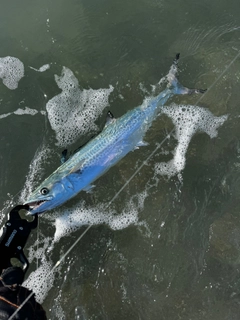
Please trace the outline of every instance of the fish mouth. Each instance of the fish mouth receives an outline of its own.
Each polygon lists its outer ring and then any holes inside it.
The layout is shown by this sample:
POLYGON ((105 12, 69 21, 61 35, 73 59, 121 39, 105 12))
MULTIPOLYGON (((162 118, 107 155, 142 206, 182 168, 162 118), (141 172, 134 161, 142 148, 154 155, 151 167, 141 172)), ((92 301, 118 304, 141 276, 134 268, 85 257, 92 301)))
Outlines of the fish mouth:
POLYGON ((53 198, 52 196, 50 196, 40 199, 29 198, 28 201, 25 202, 24 205, 28 205, 29 209, 28 210, 30 215, 39 214, 44 212, 49 209, 49 205, 47 203, 51 204, 50 203, 53 198), (44 205, 45 204, 47 205, 44 205))
POLYGON ((40 200, 36 201, 26 202, 24 204, 28 205, 29 207, 30 214, 32 211, 36 211, 40 213, 42 211, 39 211, 40 207, 46 202, 49 200, 40 200))

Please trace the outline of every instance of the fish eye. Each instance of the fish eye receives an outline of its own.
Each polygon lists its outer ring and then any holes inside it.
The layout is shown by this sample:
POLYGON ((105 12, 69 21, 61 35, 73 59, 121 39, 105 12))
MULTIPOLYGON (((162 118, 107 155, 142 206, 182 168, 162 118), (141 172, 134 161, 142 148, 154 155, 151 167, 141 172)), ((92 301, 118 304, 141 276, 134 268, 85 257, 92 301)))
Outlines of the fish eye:
POLYGON ((49 193, 49 189, 45 187, 41 189, 40 192, 42 195, 45 195, 49 193))

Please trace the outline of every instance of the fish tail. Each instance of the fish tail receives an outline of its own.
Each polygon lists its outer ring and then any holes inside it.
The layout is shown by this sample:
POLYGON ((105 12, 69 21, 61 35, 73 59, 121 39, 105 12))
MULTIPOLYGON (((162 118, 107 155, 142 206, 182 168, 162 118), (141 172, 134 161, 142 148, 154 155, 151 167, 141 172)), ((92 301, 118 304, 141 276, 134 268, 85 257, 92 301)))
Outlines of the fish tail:
POLYGON ((182 86, 177 77, 178 69, 178 62, 180 57, 180 53, 178 53, 175 58, 171 67, 170 68, 169 72, 166 77, 167 83, 168 81, 167 87, 172 90, 174 94, 178 94, 182 95, 187 94, 189 95, 195 93, 203 93, 208 89, 192 89, 182 86))

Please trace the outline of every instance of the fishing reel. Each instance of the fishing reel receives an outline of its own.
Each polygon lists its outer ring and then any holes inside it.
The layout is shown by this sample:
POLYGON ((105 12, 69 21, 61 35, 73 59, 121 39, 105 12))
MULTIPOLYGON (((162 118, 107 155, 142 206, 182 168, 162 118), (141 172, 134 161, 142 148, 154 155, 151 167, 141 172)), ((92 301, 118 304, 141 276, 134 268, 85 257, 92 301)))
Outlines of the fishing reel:
POLYGON ((22 268, 24 275, 29 267, 29 263, 23 252, 24 247, 28 239, 31 230, 36 228, 38 224, 38 215, 34 216, 34 220, 29 222, 25 219, 22 219, 19 213, 22 209, 26 210, 30 209, 28 205, 18 205, 10 211, 9 216, 9 220, 5 224, 0 231, 0 271, 8 268, 13 266, 11 262, 11 258, 15 258, 22 264, 22 268))

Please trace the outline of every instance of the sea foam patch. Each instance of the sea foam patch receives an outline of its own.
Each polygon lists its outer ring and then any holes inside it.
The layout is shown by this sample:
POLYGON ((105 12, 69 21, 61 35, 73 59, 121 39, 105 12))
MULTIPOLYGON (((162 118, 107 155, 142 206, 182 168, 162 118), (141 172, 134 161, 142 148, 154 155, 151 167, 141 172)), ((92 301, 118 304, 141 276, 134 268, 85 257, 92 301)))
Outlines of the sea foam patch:
POLYGON ((49 249, 52 239, 49 237, 45 237, 42 241, 36 240, 35 244, 29 249, 28 257, 30 264, 35 260, 41 263, 40 267, 37 268, 37 270, 33 271, 24 282, 23 285, 34 292, 36 299, 39 303, 43 302, 49 290, 52 288, 55 277, 55 273, 53 271, 53 263, 49 257, 50 253, 48 249, 49 249))
POLYGON ((7 117, 11 115, 29 115, 33 116, 37 114, 45 115, 47 113, 44 111, 38 111, 38 110, 26 107, 24 108, 19 108, 13 112, 2 114, 0 115, 0 119, 6 118, 7 117))
POLYGON ((29 167, 29 172, 26 178, 26 181, 23 189, 19 197, 19 201, 20 203, 24 203, 29 196, 37 186, 38 183, 40 183, 43 175, 43 163, 46 163, 50 157, 52 153, 52 151, 48 146, 46 143, 43 143, 36 152, 29 167))
POLYGON ((107 89, 103 89, 95 90, 91 89, 87 90, 81 90, 77 79, 71 70, 65 67, 63 67, 61 76, 55 75, 55 80, 58 86, 62 91, 61 93, 49 100, 46 107, 49 121, 53 130, 55 131, 58 145, 64 147, 75 142, 80 135, 85 134, 91 130, 96 130, 97 128, 94 122, 99 116, 108 104, 108 98, 113 89, 112 85, 107 89))
POLYGON ((106 224, 114 230, 118 230, 123 229, 131 225, 143 225, 138 220, 138 212, 143 209, 144 202, 148 194, 145 189, 145 191, 133 196, 119 215, 115 210, 108 208, 106 204, 98 204, 98 206, 92 207, 88 207, 83 201, 73 208, 63 209, 57 212, 58 217, 54 220, 55 230, 54 238, 48 237, 44 237, 42 241, 36 240, 35 244, 29 249, 28 257, 30 262, 36 260, 40 262, 40 267, 31 273, 23 285, 34 292, 38 302, 42 303, 46 297, 54 282, 56 271, 50 256, 53 254, 56 243, 62 238, 72 233, 84 225, 91 225, 106 224))
POLYGON ((217 130, 227 119, 229 115, 218 116, 220 117, 215 116, 208 110, 204 108, 190 105, 173 105, 169 106, 165 106, 162 108, 162 112, 172 119, 175 126, 175 132, 178 143, 173 153, 174 156, 173 159, 168 162, 159 163, 155 165, 156 172, 157 174, 166 175, 169 177, 173 176, 179 173, 184 169, 186 160, 186 153, 190 142, 193 136, 197 132, 204 132, 208 134, 212 138, 216 137, 218 133, 217 130))
POLYGON ((20 80, 24 75, 24 66, 22 62, 17 58, 9 56, 5 56, 7 57, 0 58, 0 77, 2 80, 4 85, 8 87, 9 89, 13 90, 17 88, 18 87, 18 83, 20 80))
POLYGON ((44 72, 49 69, 50 69, 50 64, 46 64, 42 66, 38 69, 30 66, 28 67, 35 71, 38 72, 44 72))
POLYGON ((143 209, 143 205, 148 193, 145 191, 136 195, 132 196, 120 214, 105 204, 98 204, 98 206, 91 207, 87 207, 83 201, 81 202, 73 208, 65 208, 57 212, 59 214, 54 223, 55 227, 55 231, 54 240, 55 242, 59 241, 62 237, 67 235, 75 231, 84 225, 90 225, 107 224, 111 229, 116 230, 120 230, 125 228, 131 225, 138 225, 138 212, 143 209))
POLYGON ((23 285, 34 292, 36 299, 39 303, 42 303, 47 295, 49 291, 53 286, 54 281, 55 277, 55 273, 52 271, 53 265, 51 262, 49 262, 42 258, 41 265, 33 272, 28 276, 27 280, 24 281, 23 285))

